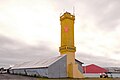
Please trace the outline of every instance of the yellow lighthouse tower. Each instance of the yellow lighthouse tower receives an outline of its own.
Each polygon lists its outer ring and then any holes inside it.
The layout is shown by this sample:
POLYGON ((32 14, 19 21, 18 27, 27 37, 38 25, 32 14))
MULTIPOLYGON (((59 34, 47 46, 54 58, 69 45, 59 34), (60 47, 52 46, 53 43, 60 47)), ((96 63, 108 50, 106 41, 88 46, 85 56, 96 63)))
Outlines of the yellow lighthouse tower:
POLYGON ((83 78, 84 77, 80 71, 78 70, 78 66, 75 62, 75 55, 76 47, 74 45, 74 24, 75 16, 70 14, 71 13, 65 12, 61 17, 60 15, 61 29, 61 47, 59 47, 59 50, 61 55, 66 54, 67 56, 67 76, 73 78, 83 78))

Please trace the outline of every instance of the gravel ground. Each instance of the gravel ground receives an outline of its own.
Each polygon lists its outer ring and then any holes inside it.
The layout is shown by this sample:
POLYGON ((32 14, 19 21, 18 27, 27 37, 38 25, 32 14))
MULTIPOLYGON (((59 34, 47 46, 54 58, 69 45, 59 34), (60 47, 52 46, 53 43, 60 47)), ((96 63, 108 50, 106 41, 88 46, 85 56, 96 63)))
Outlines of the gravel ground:
POLYGON ((25 76, 18 75, 6 74, 0 74, 0 80, 120 80, 120 78, 94 78, 80 79, 51 79, 41 78, 37 78, 25 76))
POLYGON ((0 80, 37 80, 37 78, 30 77, 17 75, 5 74, 0 74, 0 80))

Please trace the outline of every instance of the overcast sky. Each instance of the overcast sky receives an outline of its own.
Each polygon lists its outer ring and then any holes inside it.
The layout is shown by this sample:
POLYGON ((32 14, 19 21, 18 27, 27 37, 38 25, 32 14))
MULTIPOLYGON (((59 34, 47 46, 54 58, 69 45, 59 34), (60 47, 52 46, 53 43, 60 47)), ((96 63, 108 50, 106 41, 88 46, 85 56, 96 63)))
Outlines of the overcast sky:
POLYGON ((60 23, 59 19, 61 12, 62 14, 66 11, 67 11, 73 14, 73 6, 75 9, 75 45, 77 48, 76 54, 76 58, 86 64, 95 64, 101 66, 120 66, 120 4, 119 6, 120 0, 63 0, 10 0, 0 0, 0 66, 7 66, 21 62, 51 57, 57 56, 59 55, 60 37, 60 23))

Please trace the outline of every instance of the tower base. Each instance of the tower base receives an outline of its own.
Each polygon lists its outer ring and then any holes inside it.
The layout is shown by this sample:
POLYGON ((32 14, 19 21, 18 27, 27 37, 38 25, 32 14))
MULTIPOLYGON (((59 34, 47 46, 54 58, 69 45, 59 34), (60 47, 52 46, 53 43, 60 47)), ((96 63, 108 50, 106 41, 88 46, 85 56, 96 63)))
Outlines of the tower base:
POLYGON ((84 78, 83 74, 78 70, 78 64, 72 64, 72 63, 68 65, 68 77, 73 78, 84 78))

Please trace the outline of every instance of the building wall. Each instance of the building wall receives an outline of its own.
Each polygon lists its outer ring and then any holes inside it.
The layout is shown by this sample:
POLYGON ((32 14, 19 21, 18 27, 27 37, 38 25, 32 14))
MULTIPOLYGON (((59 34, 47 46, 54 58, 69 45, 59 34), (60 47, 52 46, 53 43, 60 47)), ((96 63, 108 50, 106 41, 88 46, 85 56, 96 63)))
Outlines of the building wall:
POLYGON ((66 64, 67 56, 64 56, 64 57, 60 59, 50 66, 48 68, 48 78, 62 78, 67 77, 67 67, 66 66, 67 62, 66 64))
POLYGON ((67 56, 66 55, 64 56, 63 57, 59 59, 55 62, 49 66, 44 68, 40 67, 41 68, 28 68, 14 69, 10 70, 10 73, 23 75, 34 76, 42 77, 55 78, 62 78, 67 77, 67 67, 66 66, 67 62, 66 64, 67 60, 67 56))
POLYGON ((82 63, 80 63, 76 61, 76 64, 78 64, 78 69, 82 74, 83 72, 83 70, 82 63))
POLYGON ((27 69, 16 69, 10 70, 10 73, 15 74, 23 75, 34 76, 44 77, 48 77, 48 68, 33 68, 29 69, 25 68, 27 69))
POLYGON ((48 68, 37 68, 35 69, 26 69, 27 75, 32 76, 47 77, 48 77, 48 68))
POLYGON ((15 74, 26 75, 25 69, 14 69, 13 72, 15 74))

